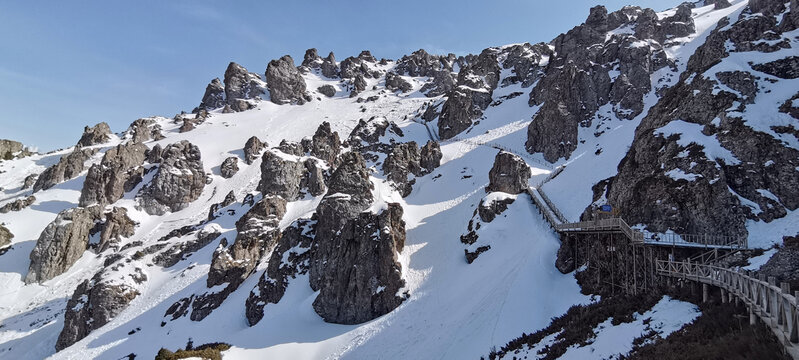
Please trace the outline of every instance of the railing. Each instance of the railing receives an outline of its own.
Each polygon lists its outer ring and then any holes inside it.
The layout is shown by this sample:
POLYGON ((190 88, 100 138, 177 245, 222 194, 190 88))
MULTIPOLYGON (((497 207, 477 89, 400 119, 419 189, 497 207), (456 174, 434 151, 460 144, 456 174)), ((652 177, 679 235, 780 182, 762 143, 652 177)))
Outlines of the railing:
POLYGON ((540 189, 543 185, 556 177, 565 170, 566 166, 564 165, 559 165, 545 178, 543 180, 539 181, 535 187, 535 188, 540 189))
POLYGON ((554 215, 549 209, 546 204, 542 202, 536 194, 535 189, 528 188, 527 191, 532 200, 541 213, 542 213, 547 221, 551 226, 557 230, 557 226, 562 223, 555 219, 554 215))
POLYGON ((555 227, 558 232, 606 232, 617 231, 621 232, 631 240, 630 241, 644 243, 644 234, 638 230, 632 229, 622 218, 609 218, 596 220, 561 224, 555 227))
POLYGON ((799 351, 793 344, 799 344, 799 307, 796 302, 799 297, 799 290, 791 294, 789 283, 784 282, 777 286, 775 277, 769 277, 767 282, 763 275, 756 278, 749 272, 710 265, 681 261, 656 260, 656 270, 659 275, 675 277, 696 281, 721 288, 732 296, 736 296, 748 305, 751 313, 759 317, 774 330, 792 357, 796 358, 799 351))
POLYGON ((546 204, 552 211, 557 218, 561 223, 566 223, 567 221, 565 216, 560 212, 558 208, 554 206, 553 202, 552 202, 541 188, 537 188, 533 190, 536 191, 541 197, 546 204))

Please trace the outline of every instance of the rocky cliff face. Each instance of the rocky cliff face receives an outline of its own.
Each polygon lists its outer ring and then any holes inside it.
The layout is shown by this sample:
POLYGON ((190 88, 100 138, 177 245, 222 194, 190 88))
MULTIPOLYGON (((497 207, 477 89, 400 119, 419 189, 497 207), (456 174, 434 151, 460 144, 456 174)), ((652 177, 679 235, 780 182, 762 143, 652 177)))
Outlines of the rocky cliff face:
POLYGON ((30 255, 30 267, 25 279, 25 283, 41 282, 51 279, 65 271, 80 258, 87 247, 90 235, 95 228, 95 224, 101 217, 101 209, 97 206, 92 207, 68 209, 59 213, 55 220, 46 227, 39 237, 35 246, 30 255))
POLYGON ((286 55, 279 59, 270 61, 266 71, 267 86, 269 90, 271 101, 277 104, 294 103, 303 104, 311 99, 307 93, 305 81, 300 74, 299 70, 295 67, 293 59, 290 56, 286 55))
POLYGON ((199 148, 185 140, 169 145, 163 150, 161 163, 155 176, 150 184, 141 191, 140 196, 141 206, 150 214, 163 214, 167 211, 179 211, 198 198, 202 192, 206 180, 199 148))
POLYGON ((96 274, 90 279, 82 282, 77 288, 67 303, 66 311, 64 317, 64 326, 58 337, 55 348, 59 351, 86 337, 90 332, 103 326, 125 309, 131 301, 140 294, 139 288, 147 279, 143 264, 129 259, 126 261, 117 261, 96 274))
MULTIPOLYGON (((630 222, 648 224, 650 230, 663 231, 670 229, 683 233, 708 233, 747 236, 746 219, 768 221, 785 216, 788 210, 799 208, 799 173, 795 170, 799 164, 799 150, 790 146, 793 125, 765 127, 747 113, 747 109, 766 98, 782 103, 791 100, 773 97, 771 93, 793 78, 787 68, 777 64, 789 64, 795 60, 784 33, 796 29, 799 23, 788 16, 777 18, 787 10, 780 1, 758 1, 750 4, 740 16, 718 26, 690 59, 679 83, 667 92, 642 121, 630 150, 619 166, 619 174, 612 179, 607 189, 607 199, 622 210, 622 216, 630 222), (732 68, 717 64, 729 57, 750 57, 755 60, 766 54, 775 61, 732 68)), ((773 108, 767 115, 795 122, 797 118, 773 108)))
POLYGON ((58 163, 48 168, 40 174, 33 186, 33 191, 36 192, 42 190, 48 189, 60 183, 77 177, 85 168, 85 162, 98 150, 76 148, 72 153, 61 157, 58 163))
POLYGON ((208 110, 222 108, 228 109, 231 111, 244 111, 250 109, 254 105, 248 100, 255 99, 259 99, 261 95, 265 93, 265 85, 259 75, 250 72, 242 66, 232 61, 226 69, 224 76, 224 86, 218 78, 213 79, 207 86, 199 108, 208 110))
POLYGON ((91 146, 101 144, 109 141, 111 132, 109 125, 104 122, 102 122, 92 127, 85 126, 83 134, 77 145, 80 146, 91 146))
POLYGON ((79 206, 88 206, 94 204, 104 205, 113 203, 122 197, 124 192, 132 190, 141 180, 145 169, 141 166, 144 162, 147 147, 140 143, 125 143, 106 151, 101 162, 91 166, 84 182, 79 201, 79 206))

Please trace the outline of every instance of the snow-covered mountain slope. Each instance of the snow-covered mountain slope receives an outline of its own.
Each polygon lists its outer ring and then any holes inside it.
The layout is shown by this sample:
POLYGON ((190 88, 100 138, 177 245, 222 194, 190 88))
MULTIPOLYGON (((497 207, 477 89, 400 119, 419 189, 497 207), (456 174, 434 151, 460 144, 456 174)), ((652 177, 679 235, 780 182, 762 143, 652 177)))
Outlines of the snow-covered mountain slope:
MULTIPOLYGON (((602 7, 593 8, 587 22, 548 43, 506 45, 464 57, 431 55, 421 50, 397 60, 377 60, 368 51, 341 61, 309 51, 298 68, 289 56, 270 62, 263 77, 232 63, 222 80, 214 79, 193 114, 139 119, 123 132, 107 135, 102 126, 88 129, 78 147, 0 161, 0 207, 34 196, 30 203, 0 215, 0 223, 14 236, 0 258, 0 358, 37 359, 51 356, 60 359, 154 357, 160 348, 182 349, 190 338, 196 344, 223 342, 233 345, 224 358, 477 358, 523 334, 538 331, 573 305, 590 303, 592 297, 582 294, 573 273, 562 274, 554 267, 560 241, 524 190, 534 186, 546 192, 568 220, 578 220, 590 206, 612 201, 625 204, 624 215, 655 231, 701 231, 726 227, 747 232, 751 245, 765 247, 799 231, 796 194, 772 183, 740 186, 775 162, 735 168, 742 154, 766 143, 780 153, 779 180, 794 185, 799 177, 797 130, 796 44, 797 6, 776 1, 722 1, 704 1, 659 13, 630 6, 610 14, 602 7), (674 97, 702 94, 704 103, 739 95, 736 109, 718 106, 710 118, 666 118, 681 106, 674 97), (696 64, 725 30, 733 33, 755 19, 768 38, 721 41, 729 55, 704 68, 696 64), (741 210, 741 217, 715 217, 712 225, 698 211, 645 211, 696 202, 670 199, 668 193, 701 200, 703 212, 766 207, 765 197, 775 209, 766 216, 741 210), (647 152, 668 152, 687 164, 664 161, 636 173, 631 160, 647 152), (748 82, 724 82, 716 72, 745 70, 762 79, 747 96, 748 82), (743 129, 775 141, 732 146, 725 134, 743 129), (713 181, 712 171, 725 173, 723 194, 707 199, 700 196, 709 188, 688 184, 713 181), (690 88, 701 75, 714 80, 717 88, 690 88), (651 195, 634 204, 628 195, 637 191, 651 195), (647 136, 665 140, 652 149, 647 136), (708 125, 718 115, 720 132, 708 125), (782 62, 765 69, 751 64, 782 62), (745 120, 724 126, 734 116, 745 120)), ((666 299, 650 311, 662 317, 673 308, 681 312, 663 336, 694 320, 691 305, 666 299)), ((629 351, 629 347, 602 348, 602 357, 629 351)))

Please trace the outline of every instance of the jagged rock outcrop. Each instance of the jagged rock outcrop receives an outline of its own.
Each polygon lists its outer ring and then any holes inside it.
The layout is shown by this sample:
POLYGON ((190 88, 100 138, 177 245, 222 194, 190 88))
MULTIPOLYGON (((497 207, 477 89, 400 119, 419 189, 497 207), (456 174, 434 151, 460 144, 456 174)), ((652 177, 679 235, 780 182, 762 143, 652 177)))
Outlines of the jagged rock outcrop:
POLYGON ((101 122, 92 127, 85 126, 84 131, 81 137, 77 144, 79 146, 91 146, 101 144, 107 142, 110 138, 111 130, 108 124, 104 122, 101 122))
POLYGON ((279 59, 270 61, 266 70, 267 87, 269 89, 271 101, 277 104, 296 103, 301 105, 312 99, 306 91, 306 84, 299 71, 294 65, 294 61, 288 54, 279 59))
POLYGON ((317 88, 317 91, 322 94, 328 97, 332 97, 336 95, 336 90, 334 86, 327 84, 329 85, 324 85, 317 88))
POLYGON ((385 84, 386 88, 392 91, 399 91, 403 93, 408 92, 412 90, 412 86, 409 82, 404 79, 399 75, 393 72, 387 72, 385 79, 385 84))
POLYGON ((156 144, 153 148, 148 150, 146 154, 147 161, 153 164, 160 163, 163 150, 162 146, 160 144, 156 144))
POLYGON ((79 206, 86 206, 94 204, 104 205, 113 203, 122 198, 125 192, 130 191, 141 181, 144 174, 143 164, 146 156, 147 147, 140 143, 124 143, 106 151, 100 163, 91 166, 85 179, 79 200, 79 206))
POLYGON ((326 190, 325 177, 325 172, 316 159, 306 159, 303 163, 305 171, 300 182, 301 191, 305 189, 313 196, 318 196, 324 194, 326 190))
POLYGON ((165 250, 157 254, 153 258, 153 263, 159 266, 167 268, 173 266, 182 260, 187 258, 197 251, 203 248, 218 238, 222 234, 222 229, 216 224, 210 224, 196 233, 194 237, 188 240, 177 243, 165 250))
POLYGON ((78 176, 85 168, 84 163, 95 154, 98 150, 76 148, 72 153, 61 157, 58 163, 48 168, 40 174, 33 186, 33 192, 48 189, 60 183, 78 176))
POLYGON ((26 176, 24 180, 23 179, 23 184, 21 189, 24 190, 32 188, 36 181, 39 175, 40 174, 31 174, 27 176, 26 176))
POLYGON ((440 166, 440 163, 443 156, 439 143, 436 141, 429 140, 421 149, 420 154, 419 164, 422 169, 427 173, 432 173, 432 171, 440 166))
POLYGON ((301 66, 308 69, 313 69, 320 68, 323 61, 321 57, 318 55, 318 51, 314 47, 306 50, 301 66))
POLYGON ((201 109, 214 109, 226 106, 225 95, 225 89, 220 79, 215 77, 207 86, 199 107, 201 109))
POLYGON ((412 141, 407 143, 401 143, 395 144, 392 150, 388 155, 383 163, 382 169, 388 180, 392 181, 397 189, 404 198, 412 192, 412 186, 415 182, 415 177, 424 175, 427 169, 423 169, 420 164, 420 154, 419 149, 416 143, 412 141), (409 180, 408 175, 413 175, 414 177, 409 180))
MULTIPOLYGON (((641 9, 637 7, 626 7, 609 14, 603 6, 594 7, 585 23, 557 37, 550 43, 554 48, 554 53, 548 54, 549 62, 537 85, 530 94, 529 105, 540 107, 528 129, 527 151, 532 152, 542 152, 546 160, 553 162, 562 157, 569 157, 576 148, 579 141, 577 135, 579 126, 589 127, 601 105, 611 104, 616 117, 623 119, 632 119, 640 115, 644 109, 643 97, 653 89, 649 75, 666 66, 676 69, 666 55, 662 45, 669 39, 687 36, 695 31, 690 9, 687 4, 682 4, 673 16, 661 19, 650 9, 641 9), (632 32, 609 32, 623 26, 631 28, 632 32), (647 43, 639 47, 642 41, 647 43)), ((541 47, 542 57, 548 49, 541 47)))
POLYGON ((0 213, 7 213, 13 211, 20 211, 25 208, 33 204, 36 200, 36 196, 28 196, 28 197, 10 202, 0 207, 0 213))
POLYGON ((341 142, 338 133, 331 130, 330 122, 324 121, 317 129, 312 138, 310 154, 323 160, 332 166, 336 166, 336 160, 341 148, 341 142))
POLYGON ((245 111, 255 106, 245 100, 249 99, 254 99, 263 94, 263 82, 257 74, 251 73, 244 67, 232 61, 228 66, 224 74, 225 92, 226 103, 235 111, 245 111))
POLYGON ((477 210, 481 220, 486 223, 492 222, 496 217, 504 212, 510 204, 511 204, 515 201, 515 197, 505 196, 493 197, 489 196, 481 200, 477 210))
MULTIPOLYGON (((215 219, 219 210, 224 208, 236 202, 236 197, 233 191, 231 190, 226 195, 222 202, 214 204, 210 207, 208 217, 208 221, 215 219)), ((235 214, 235 210, 229 210, 234 212, 232 213, 235 214)))
POLYGON ((314 239, 314 231, 315 221, 308 219, 300 219, 284 230, 268 261, 268 265, 266 270, 259 279, 258 283, 251 292, 246 302, 246 317, 250 326, 255 326, 264 316, 263 308, 270 303, 278 303, 284 294, 290 279, 308 272, 309 261, 311 254, 310 249, 314 239))
POLYGON ((163 150, 161 163, 158 171, 151 182, 140 193, 139 197, 141 206, 149 215, 161 215, 168 211, 178 211, 183 209, 199 197, 206 183, 206 178, 199 148, 190 142, 184 140, 169 145, 163 150))
POLYGON ((131 141, 135 143, 141 143, 150 140, 160 140, 165 138, 161 131, 161 126, 157 124, 154 118, 142 118, 134 121, 130 126, 127 132, 132 137, 131 141))
POLYGON ((339 75, 339 68, 336 61, 334 53, 330 52, 328 56, 324 59, 321 65, 321 70, 323 75, 328 78, 337 78, 339 75))
POLYGON ((530 168, 523 159, 516 155, 505 151, 500 151, 495 157, 493 166, 489 172, 489 184, 486 188, 486 191, 491 192, 497 191, 512 194, 518 194, 523 192, 529 187, 528 182, 531 176, 531 172, 530 168))
POLYGON ((397 295, 406 284, 401 275, 401 266, 398 261, 398 254, 403 250, 405 239, 405 224, 402 218, 402 207, 395 203, 390 203, 385 210, 377 214, 365 212, 350 220, 341 230, 340 236, 331 238, 317 236, 316 242, 331 242, 336 246, 324 247, 327 261, 319 283, 319 294, 313 302, 313 309, 327 322, 346 324, 358 324, 386 314, 400 305, 407 295, 397 295))
POLYGON ((7 246, 7 245, 11 244, 11 241, 14 237, 10 230, 6 228, 3 224, 0 224, 0 248, 7 246))
POLYGON ((472 101, 471 91, 458 89, 448 93, 446 102, 443 104, 438 124, 438 133, 441 139, 449 139, 466 130, 472 125, 472 120, 476 117, 478 113, 473 106, 472 101))
POLYGON ((250 166, 254 160, 255 161, 263 150, 265 148, 269 145, 268 144, 259 140, 256 136, 251 136, 247 141, 243 149, 244 153, 244 162, 250 166))
POLYGON ((453 66, 457 60, 453 53, 446 56, 441 56, 428 54, 425 50, 421 49, 399 59, 394 70, 397 74, 418 77, 426 77, 430 78, 419 91, 429 97, 433 97, 445 94, 452 90, 456 85, 456 77, 453 72, 453 66))
POLYGON ((109 212, 105 213, 105 220, 102 225, 102 231, 100 235, 99 249, 101 252, 119 243, 123 237, 130 237, 134 235, 137 223, 128 217, 126 208, 114 207, 109 212))
POLYGON ((87 248, 90 235, 95 228, 95 223, 101 219, 102 211, 98 205, 86 208, 79 207, 65 210, 59 213, 54 221, 47 225, 39 237, 35 246, 30 255, 30 263, 29 270, 25 278, 25 283, 43 282, 61 274, 79 259, 87 248))
POLYGON ((264 194, 278 195, 289 201, 295 200, 299 198, 302 177, 305 170, 305 166, 302 162, 289 160, 284 158, 272 151, 266 151, 262 157, 261 170, 261 180, 259 184, 259 190, 264 194))
POLYGON ((286 210, 286 200, 279 196, 267 195, 259 201, 241 218, 236 222, 237 236, 234 243, 228 248, 219 248, 214 254, 207 282, 208 287, 228 283, 237 286, 249 276, 263 255, 274 247, 281 235, 278 226, 286 210))
POLYGON ((77 288, 67 303, 64 319, 64 326, 57 340, 55 348, 59 351, 68 347, 87 336, 91 332, 103 326, 124 310, 140 293, 141 286, 147 279, 143 264, 131 259, 124 261, 119 261, 95 274, 91 279, 84 280, 77 288))
POLYGON ((220 166, 220 173, 223 178, 230 178, 234 176, 239 170, 238 163, 238 157, 227 157, 220 166))
POLYGON ((5 160, 9 160, 13 159, 15 154, 23 150, 23 144, 19 142, 11 140, 0 139, 0 161, 5 160))
MULTIPOLYGON (((618 175, 611 179, 606 192, 607 201, 619 209, 628 223, 647 225, 648 230, 659 232, 672 230, 678 233, 747 236, 746 220, 772 221, 799 207, 799 151, 780 140, 779 128, 757 126, 763 117, 774 116, 760 112, 754 120, 746 112, 747 105, 773 87, 784 86, 779 78, 762 79, 763 75, 751 73, 747 67, 756 68, 757 64, 740 65, 737 70, 726 66, 714 67, 722 58, 751 51, 755 57, 761 52, 770 52, 769 59, 779 59, 780 46, 764 48, 752 45, 779 36, 786 21, 778 23, 774 9, 785 9, 780 1, 761 1, 749 4, 740 17, 722 25, 711 33, 690 59, 679 83, 669 90, 649 112, 637 129, 632 146, 618 168, 618 175), (718 91, 718 83, 733 85, 718 91), (757 11, 772 15, 748 16, 757 11), (749 88, 753 81, 757 86, 749 88)), ((783 60, 793 56, 792 51, 783 51, 783 60)))
POLYGON ((396 294, 404 285, 396 257, 404 245, 405 233, 401 205, 388 203, 387 209, 378 214, 363 212, 372 202, 372 185, 363 159, 358 152, 349 152, 342 155, 342 162, 330 178, 328 195, 322 200, 317 208, 318 223, 309 266, 310 287, 321 292, 313 304, 315 311, 328 322, 351 324, 367 321, 391 311, 404 300, 396 294), (360 269, 353 273, 352 268, 360 269))

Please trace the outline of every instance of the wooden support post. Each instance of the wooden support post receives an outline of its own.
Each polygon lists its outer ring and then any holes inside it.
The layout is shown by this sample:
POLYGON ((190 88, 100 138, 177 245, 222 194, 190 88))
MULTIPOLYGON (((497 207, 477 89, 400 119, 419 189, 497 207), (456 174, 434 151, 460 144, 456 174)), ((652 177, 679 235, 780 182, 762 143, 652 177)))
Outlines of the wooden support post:
POLYGON ((703 296, 702 294, 703 299, 703 303, 707 303, 709 300, 709 285, 704 283, 702 284, 703 288, 703 296))

